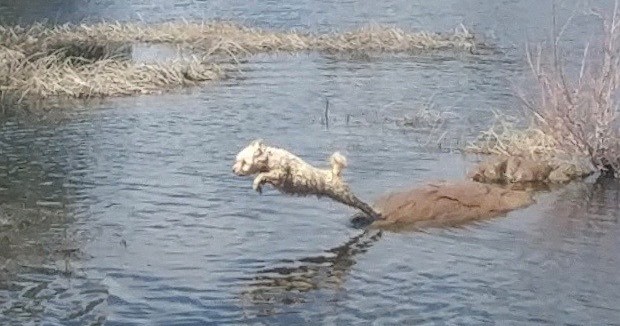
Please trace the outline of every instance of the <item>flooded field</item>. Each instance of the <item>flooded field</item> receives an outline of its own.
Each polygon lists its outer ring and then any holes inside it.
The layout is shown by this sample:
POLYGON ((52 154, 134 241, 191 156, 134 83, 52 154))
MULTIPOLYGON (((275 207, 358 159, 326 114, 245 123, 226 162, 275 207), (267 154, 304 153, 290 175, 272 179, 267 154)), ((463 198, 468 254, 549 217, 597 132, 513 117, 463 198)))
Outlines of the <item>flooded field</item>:
MULTIPOLYGON (((493 123, 493 110, 521 117, 512 87, 528 75, 523 58, 523 42, 543 40, 551 34, 552 7, 540 1, 501 1, 494 4, 479 1, 401 2, 372 4, 292 1, 285 5, 274 2, 219 1, 33 1, 41 6, 18 6, 12 1, 0 1, 0 22, 47 20, 55 22, 109 19, 150 21, 229 19, 258 27, 318 31, 344 30, 373 22, 434 31, 450 31, 461 23, 483 36, 494 50, 480 55, 445 53, 359 57, 333 56, 310 53, 291 55, 257 55, 248 59, 231 78, 196 88, 159 95, 98 100, 43 114, 5 113, 0 122, 0 325, 58 325, 322 324, 487 324, 620 325, 620 224, 620 182, 593 178, 536 194, 537 204, 494 219, 452 228, 402 232, 367 231, 350 226, 351 209, 324 199, 286 197, 270 189, 260 196, 251 190, 251 180, 233 176, 231 166, 236 152, 256 137, 287 148, 315 164, 323 164, 335 149, 344 152, 350 163, 344 175, 363 199, 372 200, 385 192, 435 179, 462 179, 477 157, 461 155, 458 150, 493 123), (329 126, 325 125, 324 108, 329 99, 329 126)), ((582 17, 566 33, 566 42, 580 47, 595 30, 591 21, 582 17)), ((573 9, 571 4, 559 8, 558 16, 566 17, 573 9)))

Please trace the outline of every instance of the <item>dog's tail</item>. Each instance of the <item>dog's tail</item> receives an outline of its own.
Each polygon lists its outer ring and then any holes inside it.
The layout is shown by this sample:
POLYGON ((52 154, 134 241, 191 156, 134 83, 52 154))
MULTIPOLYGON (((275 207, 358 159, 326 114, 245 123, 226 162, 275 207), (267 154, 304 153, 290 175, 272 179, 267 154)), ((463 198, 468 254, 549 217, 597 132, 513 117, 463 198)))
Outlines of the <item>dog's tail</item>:
POLYGON ((340 152, 335 152, 331 155, 330 160, 330 162, 332 170, 332 175, 335 177, 340 177, 342 172, 347 166, 347 162, 346 157, 339 153, 340 152))

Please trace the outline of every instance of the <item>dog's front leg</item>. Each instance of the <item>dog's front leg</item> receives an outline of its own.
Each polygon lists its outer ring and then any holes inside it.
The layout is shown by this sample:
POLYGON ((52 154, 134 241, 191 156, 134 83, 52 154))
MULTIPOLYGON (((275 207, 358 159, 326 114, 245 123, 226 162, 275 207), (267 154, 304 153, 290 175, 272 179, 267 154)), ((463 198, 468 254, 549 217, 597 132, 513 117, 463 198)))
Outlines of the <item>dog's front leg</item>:
POLYGON ((285 172, 280 170, 272 170, 268 172, 262 172, 257 175, 253 182, 253 189, 258 192, 262 194, 262 186, 266 183, 270 183, 276 186, 282 181, 285 176, 285 172))
POLYGON ((253 183, 253 189, 259 193, 260 194, 262 194, 262 185, 266 182, 265 177, 265 173, 260 172, 254 180, 253 183))

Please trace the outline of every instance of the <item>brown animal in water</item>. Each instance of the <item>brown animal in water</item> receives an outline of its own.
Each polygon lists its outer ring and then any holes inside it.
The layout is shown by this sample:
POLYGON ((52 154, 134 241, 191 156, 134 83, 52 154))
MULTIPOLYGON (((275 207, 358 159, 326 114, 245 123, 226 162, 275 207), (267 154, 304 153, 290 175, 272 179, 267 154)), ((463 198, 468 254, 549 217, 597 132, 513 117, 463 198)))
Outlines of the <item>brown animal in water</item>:
POLYGON ((515 183, 538 182, 546 182, 553 168, 548 162, 544 161, 511 156, 511 157, 501 156, 494 157, 480 164, 468 174, 473 181, 492 183, 515 183))
POLYGON ((392 193, 380 198, 375 202, 374 206, 382 215, 385 219, 373 222, 372 227, 394 227, 406 224, 418 226, 433 226, 456 225, 474 220, 494 217, 515 209, 530 205, 533 201, 530 193, 525 191, 519 191, 507 189, 497 186, 468 181, 430 183, 418 188, 392 193))
POLYGON ((374 219, 381 219, 380 214, 367 204, 355 196, 341 176, 343 170, 346 166, 346 158, 337 152, 330 157, 331 169, 318 169, 307 163, 297 156, 281 148, 267 146, 260 140, 255 140, 237 154, 233 167, 233 171, 236 175, 245 176, 257 174, 253 183, 253 189, 261 193, 263 184, 270 184, 282 192, 288 194, 303 196, 312 195, 319 197, 325 196, 339 202, 358 209, 374 219))
POLYGON ((574 179, 586 177, 594 171, 590 164, 581 160, 575 158, 569 159, 555 159, 549 160, 537 159, 514 156, 494 156, 477 165, 467 176, 475 181, 487 183, 563 183, 574 179))

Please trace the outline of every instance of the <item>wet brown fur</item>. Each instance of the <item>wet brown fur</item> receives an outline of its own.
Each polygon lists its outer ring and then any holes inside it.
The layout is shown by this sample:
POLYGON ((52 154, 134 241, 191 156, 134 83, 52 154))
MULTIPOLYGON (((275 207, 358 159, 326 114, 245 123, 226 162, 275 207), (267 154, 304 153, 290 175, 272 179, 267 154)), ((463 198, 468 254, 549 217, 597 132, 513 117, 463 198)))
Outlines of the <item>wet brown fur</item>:
POLYGON ((577 159, 547 160, 529 158, 514 156, 494 156, 482 162, 469 172, 468 177, 474 181, 486 183, 563 183, 571 180, 585 177, 591 174, 595 170, 590 165, 577 159))
POLYGON ((371 226, 376 227, 391 228, 406 225, 418 227, 423 226, 452 226, 475 220, 494 217, 515 209, 530 205, 533 201, 530 192, 506 189, 498 186, 469 181, 456 181, 452 182, 440 181, 414 188, 392 193, 380 198, 375 202, 374 207, 379 210, 384 217, 382 221, 375 221, 371 226))

